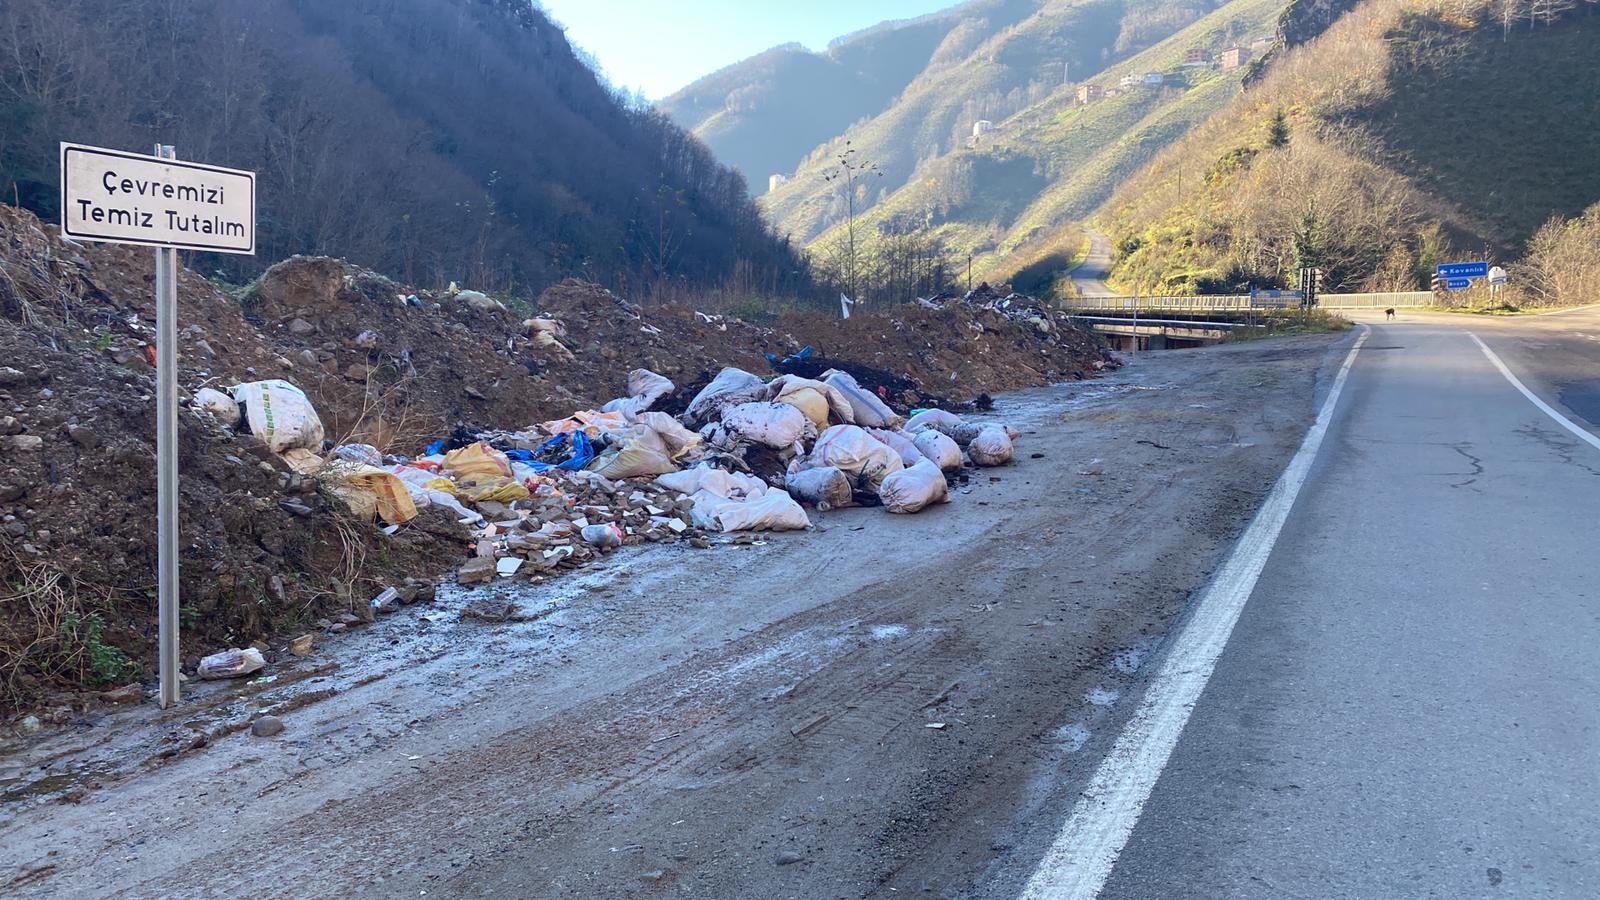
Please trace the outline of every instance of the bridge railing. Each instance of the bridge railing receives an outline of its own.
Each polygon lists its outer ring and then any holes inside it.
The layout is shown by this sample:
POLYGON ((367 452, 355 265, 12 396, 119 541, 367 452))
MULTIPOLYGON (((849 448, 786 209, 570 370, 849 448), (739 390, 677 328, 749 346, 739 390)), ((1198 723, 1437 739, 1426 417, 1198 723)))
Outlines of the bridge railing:
MULTIPOLYGON (((1155 296, 1075 297, 1064 301, 1063 307, 1074 312, 1223 312, 1282 309, 1295 304, 1294 300, 1272 299, 1247 295, 1206 295, 1202 296, 1155 296)), ((1382 309, 1392 307, 1419 307, 1431 305, 1433 297, 1429 291, 1414 292, 1394 292, 1323 294, 1317 298, 1317 307, 1325 309, 1382 309)))
POLYGON ((1432 305, 1435 301, 1432 293, 1427 291, 1415 292, 1391 292, 1328 294, 1319 295, 1318 306, 1327 309, 1361 309, 1412 308, 1432 305))
POLYGON ((1130 311, 1201 312, 1247 310, 1252 308, 1250 295, 1213 295, 1206 296, 1097 297, 1093 298, 1077 297, 1066 300, 1064 304, 1068 309, 1079 311, 1130 311))

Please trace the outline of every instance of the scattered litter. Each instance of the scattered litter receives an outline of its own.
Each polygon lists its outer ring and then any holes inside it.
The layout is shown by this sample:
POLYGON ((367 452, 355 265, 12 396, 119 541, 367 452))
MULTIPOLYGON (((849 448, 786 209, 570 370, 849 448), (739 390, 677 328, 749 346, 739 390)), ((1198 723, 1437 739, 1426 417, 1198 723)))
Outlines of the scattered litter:
POLYGON ((255 672, 265 667, 265 661, 259 649, 252 647, 241 649, 230 649, 205 657, 200 661, 197 672, 200 678, 209 680, 241 677, 255 672))

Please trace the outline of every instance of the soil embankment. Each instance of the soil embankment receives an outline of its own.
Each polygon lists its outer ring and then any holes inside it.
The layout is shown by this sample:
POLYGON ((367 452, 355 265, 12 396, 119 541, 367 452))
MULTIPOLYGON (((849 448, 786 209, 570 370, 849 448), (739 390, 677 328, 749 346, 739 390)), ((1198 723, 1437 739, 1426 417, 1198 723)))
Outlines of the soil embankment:
MULTIPOLYGON (((280 263, 247 288, 228 293, 187 269, 180 276, 180 386, 185 393, 274 377, 294 383, 308 394, 334 443, 357 441, 408 456, 455 427, 520 429, 622 396, 628 370, 648 367, 690 390, 727 364, 771 374, 764 354, 785 357, 810 344, 824 355, 884 370, 909 387, 888 398, 902 407, 935 397, 962 400, 993 392, 1087 376, 1107 364, 1095 339, 1080 331, 960 299, 835 321, 819 316, 789 316, 765 327, 682 308, 636 306, 598 286, 570 280, 543 292, 534 309, 515 312, 481 294, 421 291, 337 260, 299 257, 280 263), (527 326, 526 312, 555 322, 554 334, 527 326)), ((110 688, 144 676, 154 636, 153 269, 147 250, 66 242, 27 212, 0 206, 0 593, 0 709, 65 686, 110 688)), ((386 586, 448 572, 467 552, 466 538, 453 519, 434 508, 393 536, 351 516, 310 478, 302 478, 258 442, 189 412, 180 415, 184 646, 207 650, 235 646, 341 615, 367 616, 367 600, 386 586)), ((95 700, 91 692, 56 696, 49 719, 70 722, 95 700)))

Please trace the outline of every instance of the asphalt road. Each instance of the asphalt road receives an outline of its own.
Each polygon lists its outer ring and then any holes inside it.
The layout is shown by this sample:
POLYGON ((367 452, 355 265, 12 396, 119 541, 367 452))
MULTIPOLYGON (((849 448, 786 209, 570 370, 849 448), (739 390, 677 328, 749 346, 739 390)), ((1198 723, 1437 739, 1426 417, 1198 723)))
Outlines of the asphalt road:
POLYGON ((1090 241, 1090 248, 1084 260, 1072 273, 1072 281, 1081 296, 1090 298, 1114 296, 1114 292, 1106 285, 1104 279, 1111 269, 1113 257, 1111 242, 1107 236, 1095 231, 1088 231, 1087 235, 1090 241))
POLYGON ((1593 563, 1600 540, 1600 451, 1564 429, 1514 388, 1467 333, 1475 332, 1535 394, 1593 434, 1600 430, 1600 310, 1533 318, 1503 319, 1414 314, 1372 324, 1314 468, 1218 663, 1103 890, 1102 898, 1328 897, 1600 897, 1600 578, 1593 563))

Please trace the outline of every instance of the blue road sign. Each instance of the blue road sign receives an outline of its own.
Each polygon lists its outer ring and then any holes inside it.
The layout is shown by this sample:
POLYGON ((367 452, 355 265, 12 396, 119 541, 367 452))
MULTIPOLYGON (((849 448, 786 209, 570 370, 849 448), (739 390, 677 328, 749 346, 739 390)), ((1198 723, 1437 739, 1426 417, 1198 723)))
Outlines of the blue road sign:
POLYGON ((1471 288, 1473 279, 1469 278, 1446 278, 1442 281, 1446 290, 1459 290, 1471 288))
POLYGON ((1475 262, 1438 265, 1436 273, 1440 278, 1449 279, 1461 279, 1484 278, 1489 275, 1489 266, 1487 262, 1475 262))

